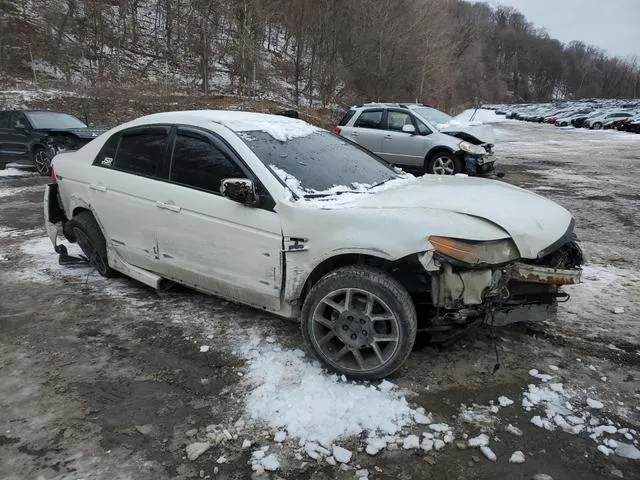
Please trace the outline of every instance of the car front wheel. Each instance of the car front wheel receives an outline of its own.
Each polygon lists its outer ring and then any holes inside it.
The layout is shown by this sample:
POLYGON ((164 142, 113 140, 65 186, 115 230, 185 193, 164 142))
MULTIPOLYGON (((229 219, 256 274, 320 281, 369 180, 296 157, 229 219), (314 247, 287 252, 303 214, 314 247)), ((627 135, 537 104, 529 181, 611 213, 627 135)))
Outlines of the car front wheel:
POLYGON ((603 125, 601 124, 603 123, 597 122, 592 125, 592 129, 598 130, 602 129, 603 125))
POLYGON ((386 377, 401 367, 410 353, 416 337, 417 322, 415 309, 411 297, 402 285, 384 272, 364 266, 350 266, 335 270, 318 281, 310 291, 303 305, 301 322, 303 337, 315 355, 325 367, 353 379, 374 380, 386 377))
POLYGON ((51 171, 51 157, 45 149, 41 147, 37 147, 34 151, 33 156, 33 162, 37 172, 43 176, 48 176, 51 171))
POLYGON ((462 163, 459 158, 458 158, 451 153, 445 152, 438 152, 431 157, 427 163, 427 173, 441 175, 453 175, 462 171, 462 163))

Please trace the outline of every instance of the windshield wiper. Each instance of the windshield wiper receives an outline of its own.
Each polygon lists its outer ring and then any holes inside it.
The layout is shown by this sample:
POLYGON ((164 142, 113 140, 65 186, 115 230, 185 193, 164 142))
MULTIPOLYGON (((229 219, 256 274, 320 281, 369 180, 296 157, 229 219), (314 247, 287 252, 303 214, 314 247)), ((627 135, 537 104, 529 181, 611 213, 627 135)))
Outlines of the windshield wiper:
POLYGON ((339 191, 327 193, 324 193, 306 194, 302 197, 311 199, 316 198, 320 198, 332 196, 336 196, 348 193, 355 193, 359 194, 368 193, 368 191, 356 190, 342 190, 344 191, 339 191))
POLYGON ((370 186, 369 189, 370 190, 374 188, 390 181, 398 177, 390 177, 386 179, 376 183, 370 186))

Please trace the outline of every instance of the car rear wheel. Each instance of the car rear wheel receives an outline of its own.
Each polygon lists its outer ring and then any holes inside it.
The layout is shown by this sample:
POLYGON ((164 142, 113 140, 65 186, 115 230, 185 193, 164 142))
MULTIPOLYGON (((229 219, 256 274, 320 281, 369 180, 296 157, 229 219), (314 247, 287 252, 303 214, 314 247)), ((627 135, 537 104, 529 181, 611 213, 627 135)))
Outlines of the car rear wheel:
POLYGON ((69 222, 68 228, 92 266, 104 277, 112 277, 118 273, 109 267, 108 262, 106 243, 105 239, 97 222, 90 211, 83 211, 73 217, 69 222))
POLYGON ((351 266, 335 270, 318 281, 310 291, 303 305, 301 324, 304 339, 315 355, 325 367, 353 379, 374 380, 386 377, 402 366, 412 349, 416 336, 417 322, 415 309, 411 297, 401 284, 384 272, 364 266, 351 266))
POLYGON ((51 171, 51 157, 45 149, 41 147, 35 147, 33 154, 33 162, 37 172, 43 176, 48 176, 51 171))
POLYGON ((427 173, 441 175, 453 175, 462 171, 462 163, 459 158, 448 152, 439 152, 431 156, 431 157, 427 163, 427 173))
POLYGON ((596 122, 592 125, 592 129, 598 130, 602 129, 603 126, 602 123, 598 122, 596 122))

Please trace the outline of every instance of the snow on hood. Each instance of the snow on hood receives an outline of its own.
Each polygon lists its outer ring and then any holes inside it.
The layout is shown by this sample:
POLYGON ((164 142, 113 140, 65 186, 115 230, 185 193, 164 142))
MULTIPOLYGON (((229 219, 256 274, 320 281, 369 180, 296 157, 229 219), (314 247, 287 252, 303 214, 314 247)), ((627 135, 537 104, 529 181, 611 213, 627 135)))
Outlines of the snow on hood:
POLYGON ((276 140, 283 142, 296 138, 310 135, 320 129, 302 120, 276 115, 241 112, 227 112, 227 114, 216 120, 236 132, 262 131, 268 134, 276 140))
MULTIPOLYGON (((391 182, 391 187, 362 194, 346 194, 324 201, 320 199, 296 202, 319 208, 330 209, 367 209, 376 212, 388 213, 392 209, 396 218, 405 217, 414 221, 416 217, 440 217, 447 212, 467 216, 494 226, 507 233, 513 240, 523 258, 536 258, 539 252, 550 246, 566 233, 572 222, 572 216, 567 210, 550 200, 529 191, 498 181, 462 176, 448 176, 426 175, 418 179, 391 182)), ((467 238, 473 239, 477 237, 475 229, 476 222, 469 222, 467 238)), ((448 222, 456 220, 454 214, 448 222)))
POLYGON ((463 112, 457 116, 452 118, 449 122, 436 125, 439 131, 450 134, 459 132, 463 132, 476 138, 482 143, 486 143, 495 144, 496 140, 495 134, 492 127, 486 123, 498 122, 503 118, 495 116, 495 112, 487 110, 478 110, 470 109, 463 112))

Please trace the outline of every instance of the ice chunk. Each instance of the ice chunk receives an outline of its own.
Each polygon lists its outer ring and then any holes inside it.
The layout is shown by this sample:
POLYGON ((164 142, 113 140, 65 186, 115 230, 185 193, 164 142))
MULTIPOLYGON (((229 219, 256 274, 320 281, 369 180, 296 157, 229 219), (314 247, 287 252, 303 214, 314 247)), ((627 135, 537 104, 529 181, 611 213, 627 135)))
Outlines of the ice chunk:
POLYGON ((277 470, 280 466, 279 462, 276 455, 274 454, 270 454, 261 460, 260 464, 262 465, 265 470, 269 471, 273 471, 277 470))
POLYGON ((434 441, 434 449, 437 451, 441 449, 445 446, 445 442, 443 440, 437 439, 435 440, 434 441))
POLYGON ((607 447, 603 445, 599 445, 597 448, 597 450, 598 450, 606 456, 609 456, 612 452, 613 454, 613 450, 612 450, 607 447))
POLYGON ((369 473, 367 469, 358 469, 360 470, 356 470, 355 475, 356 480, 364 480, 368 479, 368 477, 369 473))
POLYGON ((515 402, 514 401, 505 396, 500 396, 498 399, 498 401, 501 407, 506 407, 511 405, 515 402))
POLYGON ((588 407, 594 409, 601 409, 604 407, 603 403, 597 400, 591 399, 592 398, 587 398, 586 402, 587 402, 588 407))
POLYGON ((558 371, 559 369, 559 367, 555 365, 548 365, 548 368, 553 371, 558 371))
POLYGON ((621 314, 625 312, 625 311, 624 307, 614 307, 613 312, 615 314, 621 314))
POLYGON ((200 351, 201 353, 205 353, 209 351, 210 350, 210 346, 206 345, 202 345, 204 346, 200 346, 200 351))
POLYGON ((397 387, 396 386, 396 385, 386 380, 384 380, 378 385, 378 389, 383 392, 387 392, 397 387))
POLYGON ((274 436, 274 442, 279 443, 281 443, 285 441, 287 436, 286 432, 284 431, 278 431, 274 436))
POLYGON ((415 449, 419 447, 420 443, 419 437, 415 435, 409 435, 404 439, 403 444, 403 448, 406 449, 415 449))
POLYGON ((469 446, 473 447, 484 446, 489 444, 489 436, 485 434, 481 434, 476 437, 472 438, 471 437, 468 441, 469 446))
POLYGON ((543 374, 539 373, 537 369, 531 369, 529 372, 530 375, 534 377, 539 379, 544 382, 547 382, 552 379, 552 376, 547 374, 543 374))
POLYGON ((619 443, 617 448, 615 450, 616 455, 620 456, 620 457, 632 459, 636 460, 640 460, 640 451, 634 445, 623 443, 619 443))
POLYGON ((507 432, 517 436, 522 436, 523 434, 522 430, 517 427, 513 426, 512 424, 508 424, 505 428, 505 429, 507 432))
POLYGON ((423 451, 428 452, 432 450, 434 446, 434 442, 433 440, 428 438, 425 438, 422 440, 421 447, 423 451))
POLYGON ((450 430, 450 428, 447 424, 441 423, 439 424, 433 424, 429 425, 429 428, 437 432, 445 432, 449 430, 450 430))
POLYGON ((188 445, 186 449, 187 456, 189 460, 195 460, 210 448, 211 444, 208 442, 195 442, 188 445))
POLYGON ((520 464, 525 462, 525 456, 522 451, 515 451, 511 456, 509 460, 509 463, 520 464))
POLYGON ((251 440, 245 439, 242 444, 242 449, 250 448, 252 444, 251 440))
POLYGON ((497 458, 495 454, 488 446, 484 445, 479 447, 484 456, 491 461, 496 462, 497 458))
POLYGON ((563 390, 563 384, 561 383, 551 383, 550 382, 549 387, 552 391, 558 392, 562 392, 563 390))
POLYGON ((375 455, 381 450, 385 448, 387 444, 386 440, 381 438, 369 438, 367 441, 366 453, 370 455, 375 455))
POLYGON ((333 445, 333 456, 337 462, 346 464, 350 461, 352 456, 352 452, 346 449, 336 445, 333 445))

